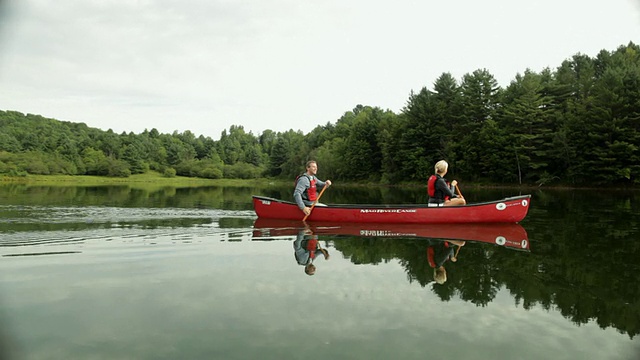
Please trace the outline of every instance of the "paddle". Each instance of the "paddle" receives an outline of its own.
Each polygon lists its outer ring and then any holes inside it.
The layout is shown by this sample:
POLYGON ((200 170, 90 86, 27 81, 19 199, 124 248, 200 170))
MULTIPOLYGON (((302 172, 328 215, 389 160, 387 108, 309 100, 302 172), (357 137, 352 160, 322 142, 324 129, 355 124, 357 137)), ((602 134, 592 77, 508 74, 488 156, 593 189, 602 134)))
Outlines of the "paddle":
POLYGON ((318 250, 322 252, 324 254, 325 258, 325 260, 328 260, 330 255, 329 255, 328 251, 321 246, 321 242, 318 240, 317 244, 318 250))
POLYGON ((464 241, 463 241, 460 243, 456 242, 456 244, 458 247, 454 255, 451 259, 453 262, 457 262, 457 258, 460 250, 462 246, 463 244, 464 246, 464 241))
POLYGON ((324 192, 328 187, 329 186, 324 186, 319 195, 312 205, 310 211, 308 215, 305 215, 302 221, 305 221, 307 218, 311 213, 311 212, 314 208, 320 199, 324 192))
POLYGON ((457 192, 460 197, 462 197, 462 195, 457 184, 455 186, 457 192))
POLYGON ((461 247, 459 244, 458 247, 456 250, 454 257, 457 259, 459 251, 460 251, 461 247))

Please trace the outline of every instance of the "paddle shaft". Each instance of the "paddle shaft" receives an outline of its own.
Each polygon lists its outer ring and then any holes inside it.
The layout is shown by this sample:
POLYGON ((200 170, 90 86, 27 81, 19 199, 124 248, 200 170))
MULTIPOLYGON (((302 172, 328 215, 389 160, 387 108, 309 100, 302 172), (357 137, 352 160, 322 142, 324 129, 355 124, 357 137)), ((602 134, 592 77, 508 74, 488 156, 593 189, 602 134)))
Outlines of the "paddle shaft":
POLYGON ((457 247, 454 257, 457 258, 458 256, 458 254, 460 250, 461 246, 458 245, 458 249, 457 247))
POLYGON ((314 208, 320 199, 324 192, 328 186, 325 185, 322 189, 316 200, 315 200, 310 209, 310 211, 308 215, 305 215, 302 221, 305 221, 307 218, 311 213, 311 212, 314 208))
POLYGON ((462 195, 457 184, 455 186, 457 192, 460 197, 462 197, 462 195))

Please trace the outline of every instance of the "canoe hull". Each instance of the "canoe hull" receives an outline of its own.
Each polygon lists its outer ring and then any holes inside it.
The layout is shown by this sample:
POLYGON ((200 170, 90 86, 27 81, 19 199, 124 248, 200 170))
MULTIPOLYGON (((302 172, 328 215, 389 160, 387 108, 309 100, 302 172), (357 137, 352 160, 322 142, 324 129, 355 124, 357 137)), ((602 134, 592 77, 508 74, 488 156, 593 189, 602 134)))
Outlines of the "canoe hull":
MULTIPOLYGON (((366 223, 395 223, 418 224, 455 223, 518 223, 526 217, 530 204, 530 195, 522 195, 494 201, 461 206, 439 207, 430 207, 426 205, 338 205, 316 206, 307 220, 315 221, 366 223)), ((294 220, 301 220, 305 217, 295 203, 271 198, 253 195, 253 202, 254 210, 259 218, 294 220)))

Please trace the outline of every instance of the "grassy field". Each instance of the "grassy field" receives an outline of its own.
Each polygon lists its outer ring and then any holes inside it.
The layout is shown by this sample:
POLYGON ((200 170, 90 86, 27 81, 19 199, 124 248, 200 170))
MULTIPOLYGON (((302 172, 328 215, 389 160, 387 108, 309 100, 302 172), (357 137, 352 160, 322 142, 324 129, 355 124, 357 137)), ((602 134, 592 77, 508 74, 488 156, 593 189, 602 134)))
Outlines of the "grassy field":
POLYGON ((77 176, 61 175, 29 175, 25 177, 0 177, 0 184, 26 184, 54 186, 90 186, 113 185, 127 185, 131 187, 163 187, 167 186, 176 187, 221 186, 248 186, 270 184, 280 182, 277 180, 253 179, 246 180, 238 179, 211 179, 193 178, 178 176, 170 178, 161 175, 155 172, 148 172, 150 173, 132 175, 126 178, 120 178, 96 176, 89 176, 81 175, 77 176))
MULTIPOLYGON (((170 178, 163 176, 159 173, 153 171, 143 174, 138 174, 125 178, 79 175, 75 176, 65 175, 28 175, 24 177, 12 177, 0 176, 0 184, 21 184, 39 186, 93 186, 116 185, 126 185, 132 188, 160 188, 169 186, 181 188, 186 187, 215 186, 264 186, 277 184, 290 185, 293 180, 271 179, 209 179, 178 176, 170 178)), ((537 190, 538 186, 516 185, 497 185, 465 183, 465 188, 533 188, 537 190)), ((425 183, 407 183, 391 185, 360 183, 340 182, 340 186, 400 186, 404 187, 425 186, 425 183)), ((544 186, 548 188, 566 188, 562 186, 544 186)))

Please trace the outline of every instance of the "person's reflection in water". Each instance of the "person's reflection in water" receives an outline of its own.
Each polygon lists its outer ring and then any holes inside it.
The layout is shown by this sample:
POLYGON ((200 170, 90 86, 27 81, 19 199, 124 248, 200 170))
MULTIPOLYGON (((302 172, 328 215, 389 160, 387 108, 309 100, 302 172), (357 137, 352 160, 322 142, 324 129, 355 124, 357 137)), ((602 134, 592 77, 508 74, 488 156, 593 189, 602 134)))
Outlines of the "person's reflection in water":
POLYGON ((444 284, 447 280, 447 274, 444 266, 447 261, 457 262, 457 252, 453 246, 457 246, 458 252, 461 247, 465 245, 465 241, 455 240, 447 240, 445 241, 440 241, 432 242, 427 249, 427 257, 429 265, 434 269, 434 279, 437 284, 444 284))
POLYGON ((312 230, 308 228, 300 230, 293 245, 295 258, 299 265, 305 266, 304 270, 306 274, 311 276, 315 274, 316 268, 312 261, 318 256, 318 252, 324 256, 325 260, 328 260, 330 256, 327 250, 321 247, 318 241, 317 235, 313 234, 312 230))

